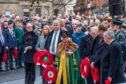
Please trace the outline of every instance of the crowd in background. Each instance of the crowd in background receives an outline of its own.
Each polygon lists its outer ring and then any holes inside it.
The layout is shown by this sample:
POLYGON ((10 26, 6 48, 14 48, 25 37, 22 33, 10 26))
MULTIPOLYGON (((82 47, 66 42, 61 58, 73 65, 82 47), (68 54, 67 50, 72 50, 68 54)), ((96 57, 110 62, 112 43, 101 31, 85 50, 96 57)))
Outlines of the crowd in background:
MULTIPOLYGON (((67 31, 71 40, 77 44, 78 45, 78 49, 80 60, 87 58, 91 61, 91 67, 97 66, 100 72, 100 84, 104 84, 104 80, 108 79, 112 81, 112 84, 125 82, 124 71, 125 70, 126 58, 126 17, 125 15, 118 17, 113 18, 107 14, 82 15, 82 16, 78 15, 74 16, 61 16, 60 14, 57 16, 51 17, 49 16, 45 17, 41 17, 37 15, 36 15, 29 17, 20 17, 17 15, 13 14, 13 15, 5 17, 1 16, 0 21, 0 72, 4 71, 2 65, 4 54, 6 52, 8 57, 6 62, 5 63, 5 71, 17 69, 21 68, 25 68, 25 74, 26 72, 25 80, 25 84, 34 84, 35 78, 35 65, 33 61, 33 58, 36 51, 44 50, 45 49, 49 51, 55 56, 57 53, 57 47, 58 43, 62 41, 61 35, 63 31, 67 31), (13 52, 16 48, 18 51, 18 57, 14 60, 13 52)), ((87 80, 87 84, 95 84, 90 76, 85 80, 87 80)), ((46 84, 47 83, 43 81, 44 84, 46 84)))

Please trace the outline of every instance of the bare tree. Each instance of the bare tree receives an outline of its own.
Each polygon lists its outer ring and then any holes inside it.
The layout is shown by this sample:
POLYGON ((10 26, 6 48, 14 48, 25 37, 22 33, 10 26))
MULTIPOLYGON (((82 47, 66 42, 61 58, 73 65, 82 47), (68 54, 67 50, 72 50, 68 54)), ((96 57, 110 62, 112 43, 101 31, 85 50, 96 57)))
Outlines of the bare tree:
POLYGON ((72 4, 70 3, 74 0, 52 0, 52 5, 54 5, 55 7, 55 4, 58 9, 66 6, 67 5, 72 5, 76 3, 72 3, 72 4))

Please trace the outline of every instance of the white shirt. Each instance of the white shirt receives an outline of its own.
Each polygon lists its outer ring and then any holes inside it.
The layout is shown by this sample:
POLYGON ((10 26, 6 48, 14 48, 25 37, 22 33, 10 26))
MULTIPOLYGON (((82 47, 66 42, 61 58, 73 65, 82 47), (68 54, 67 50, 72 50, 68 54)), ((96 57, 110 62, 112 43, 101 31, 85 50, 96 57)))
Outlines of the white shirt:
POLYGON ((51 45, 49 50, 52 54, 56 54, 57 52, 58 39, 59 39, 60 30, 56 31, 55 32, 54 30, 53 35, 51 42, 51 45), (51 48, 52 50, 53 40, 56 40, 54 45, 55 46, 54 51, 55 52, 52 52, 51 48), (56 39, 54 39, 55 33, 56 35, 56 39))
POLYGON ((2 45, 4 45, 4 38, 2 34, 2 32, 0 32, 0 38, 2 42, 2 45))

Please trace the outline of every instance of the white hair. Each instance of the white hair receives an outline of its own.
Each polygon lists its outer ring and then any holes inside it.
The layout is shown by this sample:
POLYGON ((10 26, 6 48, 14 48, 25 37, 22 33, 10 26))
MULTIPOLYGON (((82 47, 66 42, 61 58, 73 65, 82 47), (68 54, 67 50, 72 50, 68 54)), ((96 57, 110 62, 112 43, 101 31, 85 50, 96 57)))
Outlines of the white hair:
POLYGON ((100 20, 96 19, 95 22, 96 25, 99 25, 100 24, 100 20))
POLYGON ((27 23, 26 27, 32 27, 33 25, 31 23, 27 23))
POLYGON ((94 20, 90 20, 89 23, 94 23, 94 20))
POLYGON ((77 24, 77 20, 73 19, 72 21, 72 25, 73 23, 77 24))
POLYGON ((98 27, 96 26, 92 27, 91 26, 91 31, 95 33, 96 35, 98 32, 98 27))
POLYGON ((104 31, 104 36, 108 37, 111 41, 112 40, 115 38, 114 32, 109 30, 105 32, 104 31))

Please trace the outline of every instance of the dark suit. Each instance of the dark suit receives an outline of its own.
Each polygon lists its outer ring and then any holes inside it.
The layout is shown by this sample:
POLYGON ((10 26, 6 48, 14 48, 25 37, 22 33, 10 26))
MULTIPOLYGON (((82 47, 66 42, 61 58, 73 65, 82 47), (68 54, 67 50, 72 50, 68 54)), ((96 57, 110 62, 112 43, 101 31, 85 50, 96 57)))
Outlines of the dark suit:
MULTIPOLYGON (((88 58, 92 61, 95 61, 95 55, 99 49, 99 48, 101 41, 101 37, 99 35, 97 36, 96 37, 93 41, 91 49, 91 54, 90 52, 91 56, 88 58)), ((87 79, 88 84, 94 84, 91 74, 91 71, 89 71, 89 77, 87 79)))
POLYGON ((93 37, 92 39, 91 35, 87 35, 83 37, 82 37, 80 42, 79 49, 80 50, 79 53, 81 59, 85 58, 86 57, 91 56, 91 49, 93 42, 93 37))
POLYGON ((4 37, 5 35, 5 41, 6 39, 5 45, 10 49, 17 47, 16 37, 15 36, 15 32, 13 30, 13 36, 9 31, 9 29, 3 29, 4 37))
POLYGON ((108 45, 104 43, 103 39, 101 39, 101 41, 99 45, 98 49, 95 54, 94 57, 94 65, 98 67, 100 70, 100 61, 102 56, 101 55, 103 52, 108 46, 108 45))
MULTIPOLYGON (((54 30, 52 31, 48 34, 47 40, 46 40, 44 48, 47 50, 49 50, 51 45, 52 38, 53 36, 54 30)), ((63 30, 60 30, 59 38, 58 39, 58 43, 62 42, 61 41, 61 34, 63 30)))
POLYGON ((10 69, 13 68, 13 51, 17 46, 17 44, 15 34, 13 30, 12 31, 13 33, 10 32, 9 29, 5 28, 7 29, 3 29, 3 33, 5 38, 5 46, 8 47, 7 53, 8 55, 8 61, 6 63, 6 68, 10 67, 10 69), (9 67, 9 65, 10 65, 10 66, 9 67))
POLYGON ((34 84, 35 78, 35 65, 33 61, 33 59, 35 52, 36 52, 35 47, 36 46, 38 37, 36 36, 34 32, 28 32, 24 34, 22 38, 22 43, 21 41, 22 46, 24 53, 23 51, 23 55, 25 66, 25 84, 34 84), (30 46, 33 48, 27 51, 25 51, 25 48, 29 46, 30 46))
POLYGON ((3 32, 1 33, 3 38, 3 42, 2 44, 2 39, 0 37, 0 70, 2 70, 2 64, 3 56, 5 49, 5 40, 3 32))
POLYGON ((107 78, 109 75, 112 79, 112 83, 110 84, 123 83, 125 81, 124 74, 123 65, 122 58, 122 54, 121 47, 117 41, 113 41, 109 46, 109 47, 104 50, 104 53, 102 53, 101 63, 100 72, 101 73, 100 78, 100 84, 104 84, 106 79, 107 79, 107 78))
POLYGON ((99 48, 101 41, 102 38, 98 35, 93 41, 93 42, 91 50, 91 56, 90 58, 93 62, 94 58, 93 54, 94 56, 99 48))

